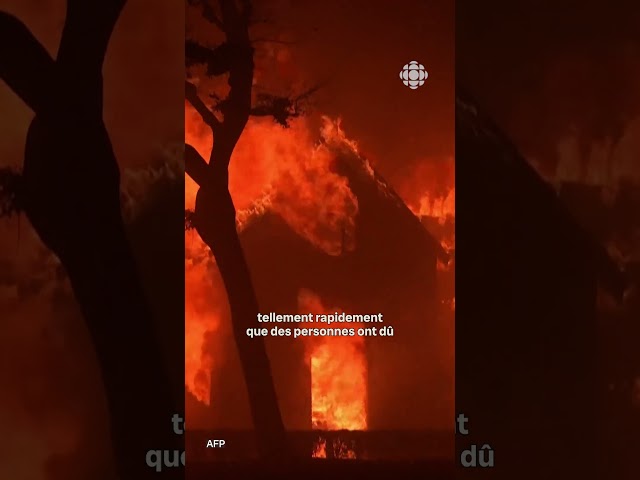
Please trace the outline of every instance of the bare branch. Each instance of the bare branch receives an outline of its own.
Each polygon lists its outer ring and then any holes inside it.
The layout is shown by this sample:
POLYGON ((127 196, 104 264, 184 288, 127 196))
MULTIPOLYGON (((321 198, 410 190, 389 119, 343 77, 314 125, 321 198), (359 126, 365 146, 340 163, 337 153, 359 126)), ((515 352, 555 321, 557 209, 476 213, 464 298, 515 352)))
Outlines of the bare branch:
POLYGON ((185 81, 185 98, 195 109, 200 115, 205 124, 207 124, 214 132, 220 126, 220 122, 215 115, 203 102, 198 95, 196 86, 192 83, 188 81, 185 81))
POLYGON ((251 108, 251 116, 270 116, 279 124, 286 128, 289 126, 289 120, 306 114, 306 102, 321 86, 316 86, 293 98, 263 93, 257 94, 257 104, 251 108))
POLYGON ((0 12, 0 60, 0 77, 34 112, 39 113, 46 109, 51 100, 49 96, 52 81, 55 77, 55 62, 43 46, 20 20, 6 12, 0 12))

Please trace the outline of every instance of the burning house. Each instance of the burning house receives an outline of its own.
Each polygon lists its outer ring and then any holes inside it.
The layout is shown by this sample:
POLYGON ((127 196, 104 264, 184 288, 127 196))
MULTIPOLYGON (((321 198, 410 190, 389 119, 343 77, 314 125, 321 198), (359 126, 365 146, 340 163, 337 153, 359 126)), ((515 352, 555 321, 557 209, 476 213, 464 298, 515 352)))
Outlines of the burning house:
POLYGON ((541 472, 555 471, 553 478, 593 478, 600 446, 603 389, 599 351, 597 301, 599 288, 614 301, 621 301, 625 287, 625 280, 617 265, 594 235, 586 231, 563 204, 554 188, 540 177, 498 128, 466 97, 458 96, 456 106, 457 230, 456 256, 459 280, 456 291, 456 408, 470 417, 472 443, 489 444, 501 458, 494 478, 540 478, 541 472))
MULTIPOLYGON (((338 130, 324 133, 321 147, 331 153, 331 175, 344 180, 352 199, 354 215, 329 222, 334 227, 331 231, 314 228, 311 234, 291 220, 292 214, 272 199, 262 199, 241 215, 241 238, 262 312, 286 313, 333 313, 337 311, 367 314, 383 313, 385 325, 393 327, 393 336, 380 337, 268 338, 267 345, 274 381, 285 425, 289 431, 332 431, 405 432, 412 440, 389 450, 387 445, 367 447, 367 455, 421 458, 435 456, 449 457, 453 448, 450 419, 453 414, 453 362, 446 364, 453 351, 453 312, 447 306, 448 316, 443 316, 438 286, 439 270, 450 264, 452 251, 443 247, 424 227, 431 219, 419 219, 338 130), (411 433, 438 430, 446 440, 437 442, 411 433)), ((244 379, 229 336, 218 376, 212 376, 208 413, 193 397, 186 410, 199 408, 209 428, 233 430, 251 429, 248 406, 244 392, 244 379)), ((320 435, 315 456, 359 456, 363 445, 337 450, 320 435)), ((338 125, 326 123, 325 128, 337 129, 338 125)), ((329 190, 343 188, 337 181, 329 190)), ((286 207, 303 209, 304 204, 286 207)))

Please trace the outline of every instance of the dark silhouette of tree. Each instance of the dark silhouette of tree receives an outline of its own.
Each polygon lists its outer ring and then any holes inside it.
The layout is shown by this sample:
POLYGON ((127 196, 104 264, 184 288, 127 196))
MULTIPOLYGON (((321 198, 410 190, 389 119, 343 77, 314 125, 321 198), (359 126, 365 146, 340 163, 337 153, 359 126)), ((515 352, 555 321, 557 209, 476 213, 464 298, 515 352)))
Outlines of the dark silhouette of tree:
POLYGON ((126 0, 68 0, 66 19, 57 57, 54 61, 20 20, 0 11, 0 77, 34 111, 35 116, 28 130, 22 175, 4 169, 0 177, 5 215, 18 209, 26 214, 43 243, 58 257, 65 269, 87 325, 100 365, 109 408, 111 432, 118 472, 121 477, 136 480, 157 474, 145 464, 146 449, 178 447, 178 436, 172 434, 171 417, 177 407, 154 329, 150 308, 145 298, 125 231, 120 202, 120 172, 103 119, 103 87, 102 68, 108 42, 126 0))
POLYGON ((232 154, 250 116, 269 116, 282 126, 288 126, 288 120, 303 114, 303 102, 315 89, 293 98, 264 94, 252 96, 254 73, 254 50, 249 33, 252 17, 252 1, 220 0, 216 3, 198 0, 190 0, 188 4, 200 8, 204 18, 224 33, 225 41, 211 49, 188 39, 185 46, 187 67, 197 64, 205 65, 207 74, 213 76, 228 74, 229 94, 223 99, 212 96, 215 102, 210 108, 199 96, 196 87, 192 82, 186 81, 186 98, 213 132, 214 141, 208 163, 190 144, 185 147, 185 172, 199 185, 194 212, 185 212, 186 228, 194 228, 213 253, 226 289, 230 307, 233 331, 245 378, 253 422, 261 454, 270 458, 288 455, 285 432, 264 341, 260 338, 247 338, 246 329, 255 327, 259 307, 249 270, 236 228, 236 211, 229 191, 228 170, 232 154))

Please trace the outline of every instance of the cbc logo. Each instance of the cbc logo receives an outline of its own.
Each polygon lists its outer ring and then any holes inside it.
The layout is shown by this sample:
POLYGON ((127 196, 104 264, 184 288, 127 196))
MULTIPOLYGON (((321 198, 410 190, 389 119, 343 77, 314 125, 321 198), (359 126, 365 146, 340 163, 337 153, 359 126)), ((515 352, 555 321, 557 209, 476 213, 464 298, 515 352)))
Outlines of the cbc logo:
POLYGON ((414 90, 423 85, 428 77, 428 73, 425 68, 424 65, 420 64, 416 61, 412 61, 405 65, 399 75, 405 86, 407 86, 411 89, 414 90))

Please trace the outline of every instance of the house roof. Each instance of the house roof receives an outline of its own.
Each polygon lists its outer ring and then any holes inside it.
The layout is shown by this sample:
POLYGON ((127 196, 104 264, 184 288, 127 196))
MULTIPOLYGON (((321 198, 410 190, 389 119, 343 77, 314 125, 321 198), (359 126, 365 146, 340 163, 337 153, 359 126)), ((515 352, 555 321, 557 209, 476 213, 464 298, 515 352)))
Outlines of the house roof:
POLYGON ((515 184, 519 194, 535 207, 537 220, 547 223, 549 231, 560 232, 591 260, 600 284, 617 299, 621 300, 627 285, 627 281, 619 266, 611 258, 603 245, 598 242, 581 227, 561 201, 554 187, 545 181, 527 161, 507 136, 492 120, 481 111, 470 95, 458 88, 456 96, 456 162, 484 162, 474 167, 490 170, 493 175, 500 175, 503 180, 515 184))
POLYGON ((391 185, 377 171, 367 160, 350 152, 343 152, 337 159, 336 170, 348 179, 350 187, 360 202, 366 197, 370 199, 377 197, 379 201, 378 205, 386 204, 389 208, 393 208, 405 227, 420 236, 428 247, 434 251, 438 259, 445 264, 449 262, 450 256, 437 239, 427 229, 420 219, 413 213, 391 185))
MULTIPOLYGON (((333 167, 335 172, 347 178, 351 190, 357 198, 360 205, 359 210, 359 217, 366 215, 368 220, 378 211, 381 221, 390 214, 394 216, 396 227, 401 229, 404 234, 409 235, 414 239, 420 238, 424 244, 442 263, 446 264, 450 261, 451 256, 428 230, 423 223, 409 208, 389 183, 358 153, 354 151, 350 145, 337 143, 329 146, 336 154, 336 160, 333 167)), ((263 205, 258 202, 244 213, 246 217, 242 220, 240 229, 243 230, 264 215, 270 212, 268 204, 263 205)), ((356 224, 360 221, 356 217, 356 224)))

